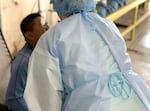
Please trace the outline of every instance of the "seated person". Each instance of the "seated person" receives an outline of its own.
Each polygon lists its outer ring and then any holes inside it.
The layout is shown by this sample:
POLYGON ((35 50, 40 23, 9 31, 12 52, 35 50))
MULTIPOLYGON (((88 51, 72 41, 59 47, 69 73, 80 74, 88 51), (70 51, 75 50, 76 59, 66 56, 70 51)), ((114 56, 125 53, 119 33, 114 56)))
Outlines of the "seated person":
POLYGON ((43 33, 48 29, 48 25, 46 24, 41 25, 41 18, 40 14, 36 13, 32 13, 23 19, 20 26, 22 33, 24 36, 26 43, 22 49, 20 50, 15 59, 12 63, 11 68, 11 78, 9 82, 8 88, 6 96, 6 104, 9 106, 7 107, 13 111, 28 111, 28 109, 23 96, 26 84, 27 72, 28 68, 28 64, 30 56, 38 40, 43 33))

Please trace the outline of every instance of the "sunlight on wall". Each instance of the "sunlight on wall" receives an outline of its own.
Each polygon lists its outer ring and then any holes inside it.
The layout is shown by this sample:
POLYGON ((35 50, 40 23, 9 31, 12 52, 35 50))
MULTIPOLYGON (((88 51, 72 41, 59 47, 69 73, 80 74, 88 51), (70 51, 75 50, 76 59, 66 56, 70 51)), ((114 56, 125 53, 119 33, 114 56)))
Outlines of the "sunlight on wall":
POLYGON ((47 21, 50 27, 50 28, 55 25, 58 21, 59 19, 55 11, 53 11, 53 9, 51 5, 50 4, 49 0, 0 0, 1 3, 0 4, 1 5, 0 9, 1 13, 1 17, 2 23, 1 22, 3 34, 9 49, 12 55, 13 56, 17 55, 16 54, 24 44, 25 43, 24 38, 20 30, 20 23, 22 19, 30 13, 36 12, 40 12, 43 18, 41 22, 43 23, 47 21))
POLYGON ((1 27, 1 0, 0 1, 0 29, 1 27))
POLYGON ((32 12, 36 12, 38 9, 38 7, 37 0, 6 0, 0 0, 1 2, 1 14, 2 24, 2 28, 3 34, 9 49, 12 55, 13 56, 17 55, 16 54, 24 44, 24 38, 21 33, 20 28, 20 23, 23 18, 27 15, 32 12))

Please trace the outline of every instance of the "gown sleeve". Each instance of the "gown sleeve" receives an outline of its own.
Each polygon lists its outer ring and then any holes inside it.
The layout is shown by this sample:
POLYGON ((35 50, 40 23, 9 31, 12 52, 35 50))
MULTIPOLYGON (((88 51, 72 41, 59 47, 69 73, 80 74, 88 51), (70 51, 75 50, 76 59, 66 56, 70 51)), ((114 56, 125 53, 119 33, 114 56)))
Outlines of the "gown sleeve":
POLYGON ((28 107, 29 111, 61 111, 62 97, 63 88, 62 84, 61 75, 60 71, 58 58, 56 58, 51 55, 45 50, 37 46, 33 52, 30 59, 28 71, 28 75, 26 87, 24 96, 28 107))

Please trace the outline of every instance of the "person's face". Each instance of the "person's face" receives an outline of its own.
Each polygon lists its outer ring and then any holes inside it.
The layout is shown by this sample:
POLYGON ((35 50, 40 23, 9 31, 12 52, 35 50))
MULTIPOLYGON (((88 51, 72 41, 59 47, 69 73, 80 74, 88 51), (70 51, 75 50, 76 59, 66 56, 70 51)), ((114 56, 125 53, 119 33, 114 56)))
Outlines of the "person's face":
POLYGON ((46 22, 43 26, 41 23, 41 17, 39 16, 40 17, 36 17, 33 21, 33 27, 31 33, 30 31, 32 38, 32 39, 30 43, 30 46, 31 44, 34 48, 36 44, 41 35, 47 30, 48 30, 49 27, 48 26, 46 22))

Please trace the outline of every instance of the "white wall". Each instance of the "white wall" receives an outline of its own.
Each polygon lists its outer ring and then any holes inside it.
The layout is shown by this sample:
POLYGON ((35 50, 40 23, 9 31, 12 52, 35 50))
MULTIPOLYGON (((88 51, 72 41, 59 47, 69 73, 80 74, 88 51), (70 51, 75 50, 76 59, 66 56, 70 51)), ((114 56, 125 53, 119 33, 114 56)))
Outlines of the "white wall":
POLYGON ((52 10, 52 6, 50 6, 50 4, 49 0, 0 0, 0 5, 1 5, 0 9, 1 15, 1 23, 3 34, 4 36, 9 49, 12 55, 12 56, 16 55, 16 54, 24 44, 25 43, 23 35, 21 34, 20 27, 20 23, 23 18, 30 13, 34 12, 38 12, 40 10, 42 15, 44 16, 43 20, 47 20, 51 28, 58 20, 58 18, 55 12, 51 11, 51 12, 48 10, 52 10))
POLYGON ((11 53, 14 55, 16 54, 16 50, 17 51, 22 47, 24 43, 24 39, 20 31, 20 23, 23 17, 24 17, 28 14, 32 12, 36 12, 38 9, 38 5, 36 0, 10 0, 12 1, 8 0, 1 0, 1 14, 2 24, 2 28, 3 34, 7 43, 8 47, 9 48, 11 53))

